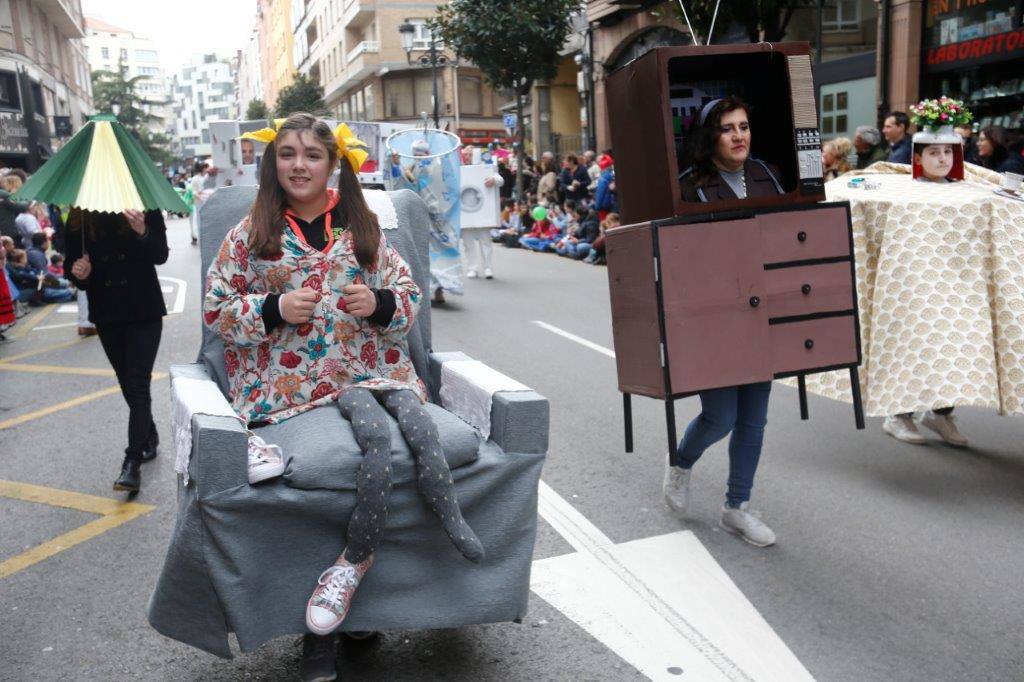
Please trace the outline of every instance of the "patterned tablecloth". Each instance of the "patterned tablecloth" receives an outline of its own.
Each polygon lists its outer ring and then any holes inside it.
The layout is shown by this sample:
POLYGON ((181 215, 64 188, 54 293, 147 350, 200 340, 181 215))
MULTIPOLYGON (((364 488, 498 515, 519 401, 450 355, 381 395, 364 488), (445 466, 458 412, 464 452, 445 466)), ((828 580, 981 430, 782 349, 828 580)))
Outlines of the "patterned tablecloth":
MULTIPOLYGON (((1005 415, 1024 414, 1024 203, 996 195, 998 176, 977 167, 969 167, 967 181, 953 185, 913 181, 906 166, 882 163, 826 183, 827 199, 851 202, 864 362, 860 371, 865 412, 873 417, 954 405, 990 407, 1005 415), (881 185, 876 189, 848 188, 849 179, 860 176, 881 185)), ((850 402, 849 372, 831 372, 806 377, 809 392, 850 402)))

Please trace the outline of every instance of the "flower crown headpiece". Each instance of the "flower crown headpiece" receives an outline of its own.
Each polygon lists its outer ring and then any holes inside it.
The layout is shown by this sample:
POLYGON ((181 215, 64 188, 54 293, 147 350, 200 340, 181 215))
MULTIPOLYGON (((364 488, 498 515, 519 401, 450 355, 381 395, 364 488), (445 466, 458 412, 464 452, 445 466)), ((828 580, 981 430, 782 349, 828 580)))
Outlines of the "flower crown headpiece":
MULTIPOLYGON (((340 157, 346 158, 354 172, 358 173, 369 155, 365 148, 369 145, 355 137, 346 123, 341 123, 332 131, 337 144, 337 151, 340 157)), ((245 133, 239 138, 254 140, 268 144, 275 141, 280 127, 286 118, 273 119, 273 126, 255 131, 245 133)))

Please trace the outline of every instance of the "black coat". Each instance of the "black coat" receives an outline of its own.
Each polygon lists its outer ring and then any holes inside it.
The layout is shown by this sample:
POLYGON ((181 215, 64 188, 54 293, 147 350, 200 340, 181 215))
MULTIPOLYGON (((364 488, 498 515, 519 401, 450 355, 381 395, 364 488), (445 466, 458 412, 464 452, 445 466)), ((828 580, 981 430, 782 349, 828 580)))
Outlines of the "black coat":
POLYGON ((90 227, 85 229, 85 251, 89 255, 92 268, 89 277, 82 282, 70 274, 75 261, 82 256, 82 242, 81 227, 69 218, 65 271, 69 279, 79 288, 88 292, 89 320, 98 326, 107 323, 150 321, 164 317, 167 313, 155 266, 166 262, 169 254, 165 224, 160 211, 145 212, 146 233, 141 236, 129 229, 120 215, 104 213, 89 213, 87 218, 94 222, 95 231, 90 227))
POLYGON ((9 236, 15 240, 16 245, 20 245, 22 241, 22 237, 20 231, 16 225, 15 220, 18 215, 28 210, 29 204, 11 200, 8 192, 0 189, 0 235, 9 236))
MULTIPOLYGON (((739 199, 730 187, 717 172, 698 187, 694 178, 695 172, 692 166, 681 174, 679 182, 683 200, 689 202, 712 202, 739 199)), ((747 198, 760 198, 774 196, 784 193, 780 190, 781 181, 779 171, 774 167, 757 160, 749 158, 744 163, 746 182, 747 198)))

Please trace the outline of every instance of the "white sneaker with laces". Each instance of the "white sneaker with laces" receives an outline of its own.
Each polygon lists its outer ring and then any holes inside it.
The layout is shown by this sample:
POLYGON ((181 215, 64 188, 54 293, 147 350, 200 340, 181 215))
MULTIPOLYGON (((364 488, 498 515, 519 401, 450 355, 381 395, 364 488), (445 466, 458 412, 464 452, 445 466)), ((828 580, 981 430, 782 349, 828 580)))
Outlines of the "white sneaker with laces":
POLYGON ((911 415, 891 415, 887 416, 883 424, 883 430, 890 435, 898 440, 913 444, 921 444, 925 443, 925 439, 920 433, 911 415))
POLYGON ((689 510, 690 492, 690 484, 692 469, 686 469, 671 465, 671 453, 667 460, 663 486, 664 501, 671 511, 680 516, 686 516, 689 510))
POLYGON ((967 447, 969 440, 960 433, 955 423, 955 418, 951 415, 938 414, 933 411, 929 410, 921 417, 920 424, 937 433, 948 444, 958 447, 967 447))
POLYGON ((484 275, 485 279, 493 279, 493 272, 490 268, 486 268, 484 271, 484 275))
POLYGON ((279 476, 284 473, 285 467, 282 452, 279 446, 266 443, 260 436, 250 435, 248 442, 248 479, 250 484, 255 484, 262 481, 279 476))
POLYGON ((467 275, 466 275, 468 279, 474 279, 478 277, 476 270, 472 270, 472 269, 467 271, 467 275))
POLYGON ((748 543, 758 547, 767 547, 776 544, 776 535, 760 518, 760 512, 748 510, 748 502, 744 502, 737 508, 724 506, 722 512, 721 527, 728 532, 738 535, 748 543))

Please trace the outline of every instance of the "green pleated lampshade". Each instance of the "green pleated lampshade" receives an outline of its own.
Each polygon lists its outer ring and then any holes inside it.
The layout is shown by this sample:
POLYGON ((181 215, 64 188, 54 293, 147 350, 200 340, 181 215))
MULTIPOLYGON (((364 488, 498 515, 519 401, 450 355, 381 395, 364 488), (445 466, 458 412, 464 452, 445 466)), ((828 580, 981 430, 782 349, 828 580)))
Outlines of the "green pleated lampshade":
POLYGON ((31 200, 75 207, 85 210, 118 213, 127 209, 144 210, 166 210, 170 212, 184 214, 190 210, 159 171, 137 141, 111 114, 96 115, 29 179, 13 198, 25 201, 31 200))

